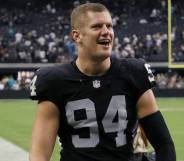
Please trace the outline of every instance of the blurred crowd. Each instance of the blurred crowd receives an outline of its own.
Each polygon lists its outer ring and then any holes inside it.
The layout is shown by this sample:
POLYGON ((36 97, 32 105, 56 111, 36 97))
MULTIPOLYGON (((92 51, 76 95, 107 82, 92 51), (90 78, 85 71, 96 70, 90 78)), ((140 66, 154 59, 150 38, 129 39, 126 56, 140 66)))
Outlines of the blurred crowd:
MULTIPOLYGON (((34 73, 33 71, 19 71, 17 74, 13 75, 5 75, 0 78, 0 90, 15 90, 28 89, 30 85, 32 77, 33 77, 34 73)), ((184 75, 182 75, 176 72, 168 72, 164 73, 160 72, 162 73, 157 73, 153 74, 155 75, 156 85, 157 83, 156 87, 162 89, 168 88, 169 89, 177 89, 184 88, 184 75)))
POLYGON ((171 89, 177 89, 184 88, 184 76, 176 72, 169 72, 167 73, 158 73, 155 75, 155 79, 157 84, 157 87, 162 89, 166 88, 171 89))
MULTIPOLYGON (((13 4, 11 0, 7 0, 5 4, 0 2, 0 63, 62 63, 74 59, 77 55, 77 53, 74 42, 70 39, 70 15, 72 8, 82 3, 89 2, 94 2, 94 0, 75 0, 65 1, 61 0, 47 1, 25 0, 25 2, 18 5, 18 1, 13 4)), ((130 58, 128 57, 142 58, 149 62, 166 62, 168 58, 168 48, 167 44, 168 39, 167 8, 167 0, 142 0, 138 1, 134 0, 129 1, 115 0, 117 1, 105 0, 99 1, 106 5, 110 10, 112 14, 115 37, 113 51, 114 56, 122 58, 130 58)), ((173 62, 184 62, 184 2, 177 0, 173 1, 171 10, 172 16, 172 59, 173 62)), ((34 73, 32 72, 21 71, 13 75, 4 75, 0 76, 0 90, 7 89, 12 89, 17 90, 27 88, 34 73)), ((163 72, 155 74, 156 81, 159 88, 184 88, 184 77, 178 73, 163 72)))
POLYGON ((15 90, 28 89, 30 85, 32 77, 33 77, 34 73, 35 72, 29 71, 20 71, 18 72, 14 75, 8 74, 10 75, 5 75, 1 76, 0 81, 0 90, 15 90))
MULTIPOLYGON (((60 62, 67 61, 76 57, 76 51, 74 43, 70 38, 70 20, 69 16, 72 8, 82 3, 90 1, 78 0, 71 1, 67 1, 61 4, 56 1, 49 2, 41 5, 35 4, 31 1, 25 3, 25 6, 0 5, 0 63, 13 62, 36 63, 60 62)), ((143 58, 149 61, 167 61, 167 4, 166 0, 156 1, 146 0, 137 2, 136 0, 124 1, 116 0, 118 1, 102 0, 101 3, 103 3, 112 11, 113 23, 116 35, 114 48, 113 50, 113 54, 118 57, 130 57, 143 58)), ((173 54, 176 60, 180 59, 181 55, 183 55, 183 44, 181 44, 178 50, 173 54)), ((178 8, 174 5, 172 14, 177 13, 178 8)), ((173 41, 177 41, 176 33, 173 30, 173 41)), ((178 32, 178 29, 174 30, 178 32)))
MULTIPOLYGON (((70 38, 70 20, 69 16, 72 8, 82 3, 90 1, 76 0, 57 5, 58 1, 54 1, 40 5, 36 5, 31 1, 26 3, 24 7, 10 6, 6 5, 0 7, 0 62, 16 62, 35 63, 39 62, 43 63, 68 61, 76 56, 76 51, 74 43, 70 38)), ((126 1, 117 1, 103 0, 102 2, 112 11, 113 23, 116 34, 115 45, 112 53, 119 57, 130 57, 143 58, 149 61, 167 61, 167 4, 166 0, 156 1, 153 2, 149 0, 140 1, 139 4, 136 0, 126 1)), ((180 12, 179 4, 172 5, 172 16, 178 18, 173 18, 172 41, 174 45, 173 52, 173 61, 184 61, 184 30, 180 24, 183 24, 184 18, 183 12, 180 12)))
POLYGON ((172 62, 184 62, 184 1, 175 0, 172 4, 173 4, 171 8, 172 22, 172 62))
POLYGON ((35 62, 33 63, 41 62, 39 63, 56 62, 60 62, 64 61, 73 56, 72 50, 72 46, 73 42, 69 38, 69 33, 67 32, 69 29, 69 19, 61 9, 56 10, 51 4, 48 4, 43 7, 39 6, 32 6, 32 2, 27 2, 25 8, 23 9, 19 7, 11 7, 11 11, 9 7, 1 7, 0 12, 1 17, 0 26, 0 58, 0 62, 19 62, 30 63, 35 62))

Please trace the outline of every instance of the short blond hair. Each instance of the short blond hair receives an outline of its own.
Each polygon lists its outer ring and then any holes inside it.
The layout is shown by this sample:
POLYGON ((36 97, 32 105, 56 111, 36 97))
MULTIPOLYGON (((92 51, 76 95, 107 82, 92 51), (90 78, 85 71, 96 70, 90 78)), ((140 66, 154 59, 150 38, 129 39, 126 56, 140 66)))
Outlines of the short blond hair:
POLYGON ((72 30, 77 28, 81 26, 85 22, 84 19, 88 11, 89 13, 89 11, 96 12, 101 12, 106 11, 110 13, 109 11, 103 4, 99 3, 86 3, 81 5, 80 5, 73 9, 72 13, 71 14, 71 28, 72 30))

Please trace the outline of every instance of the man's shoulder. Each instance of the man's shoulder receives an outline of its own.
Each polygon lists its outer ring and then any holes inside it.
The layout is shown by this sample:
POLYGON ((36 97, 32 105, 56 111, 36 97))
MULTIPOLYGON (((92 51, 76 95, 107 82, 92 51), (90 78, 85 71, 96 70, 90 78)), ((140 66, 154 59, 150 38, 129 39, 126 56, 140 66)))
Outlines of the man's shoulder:
POLYGON ((72 65, 71 63, 67 63, 65 64, 58 64, 46 67, 42 67, 40 68, 36 71, 36 75, 48 78, 56 78, 60 77, 60 78, 64 77, 63 78, 67 76, 71 76, 74 71, 72 69, 72 65))
MULTIPOLYGON (((32 99, 40 99, 44 98, 48 99, 48 98, 52 100, 54 98, 55 98, 56 93, 62 88, 62 89, 65 89, 66 82, 69 82, 64 80, 71 78, 73 74, 72 73, 72 64, 68 63, 69 64, 55 65, 47 67, 43 67, 37 70, 34 77, 33 76, 32 82, 30 86, 30 95, 32 99)), ((62 90, 64 91, 66 90, 62 90)))
POLYGON ((131 67, 137 66, 141 64, 144 64, 145 62, 145 60, 143 59, 138 58, 140 59, 137 58, 114 58, 114 62, 120 65, 122 65, 126 67, 127 66, 131 66, 129 67, 133 66, 131 67))
POLYGON ((124 72, 126 71, 127 72, 131 72, 138 71, 144 68, 144 64, 146 63, 143 59, 131 58, 115 58, 113 59, 115 66, 115 68, 117 68, 124 72))

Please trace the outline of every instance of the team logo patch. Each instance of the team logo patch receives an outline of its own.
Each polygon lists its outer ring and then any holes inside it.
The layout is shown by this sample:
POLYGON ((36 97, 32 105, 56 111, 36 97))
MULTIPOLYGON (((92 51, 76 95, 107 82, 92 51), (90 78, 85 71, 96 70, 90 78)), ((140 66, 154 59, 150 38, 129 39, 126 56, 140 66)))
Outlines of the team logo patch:
POLYGON ((93 83, 93 87, 95 88, 99 88, 101 85, 100 80, 94 80, 93 83))

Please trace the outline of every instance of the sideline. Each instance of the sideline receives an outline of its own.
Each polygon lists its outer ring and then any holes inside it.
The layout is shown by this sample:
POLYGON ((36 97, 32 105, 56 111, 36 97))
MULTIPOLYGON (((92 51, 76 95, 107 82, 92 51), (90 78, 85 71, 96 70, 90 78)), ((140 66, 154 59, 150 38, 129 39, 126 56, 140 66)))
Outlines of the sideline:
POLYGON ((5 161, 28 161, 28 152, 27 152, 19 147, 4 139, 0 137, 0 160, 5 161))

